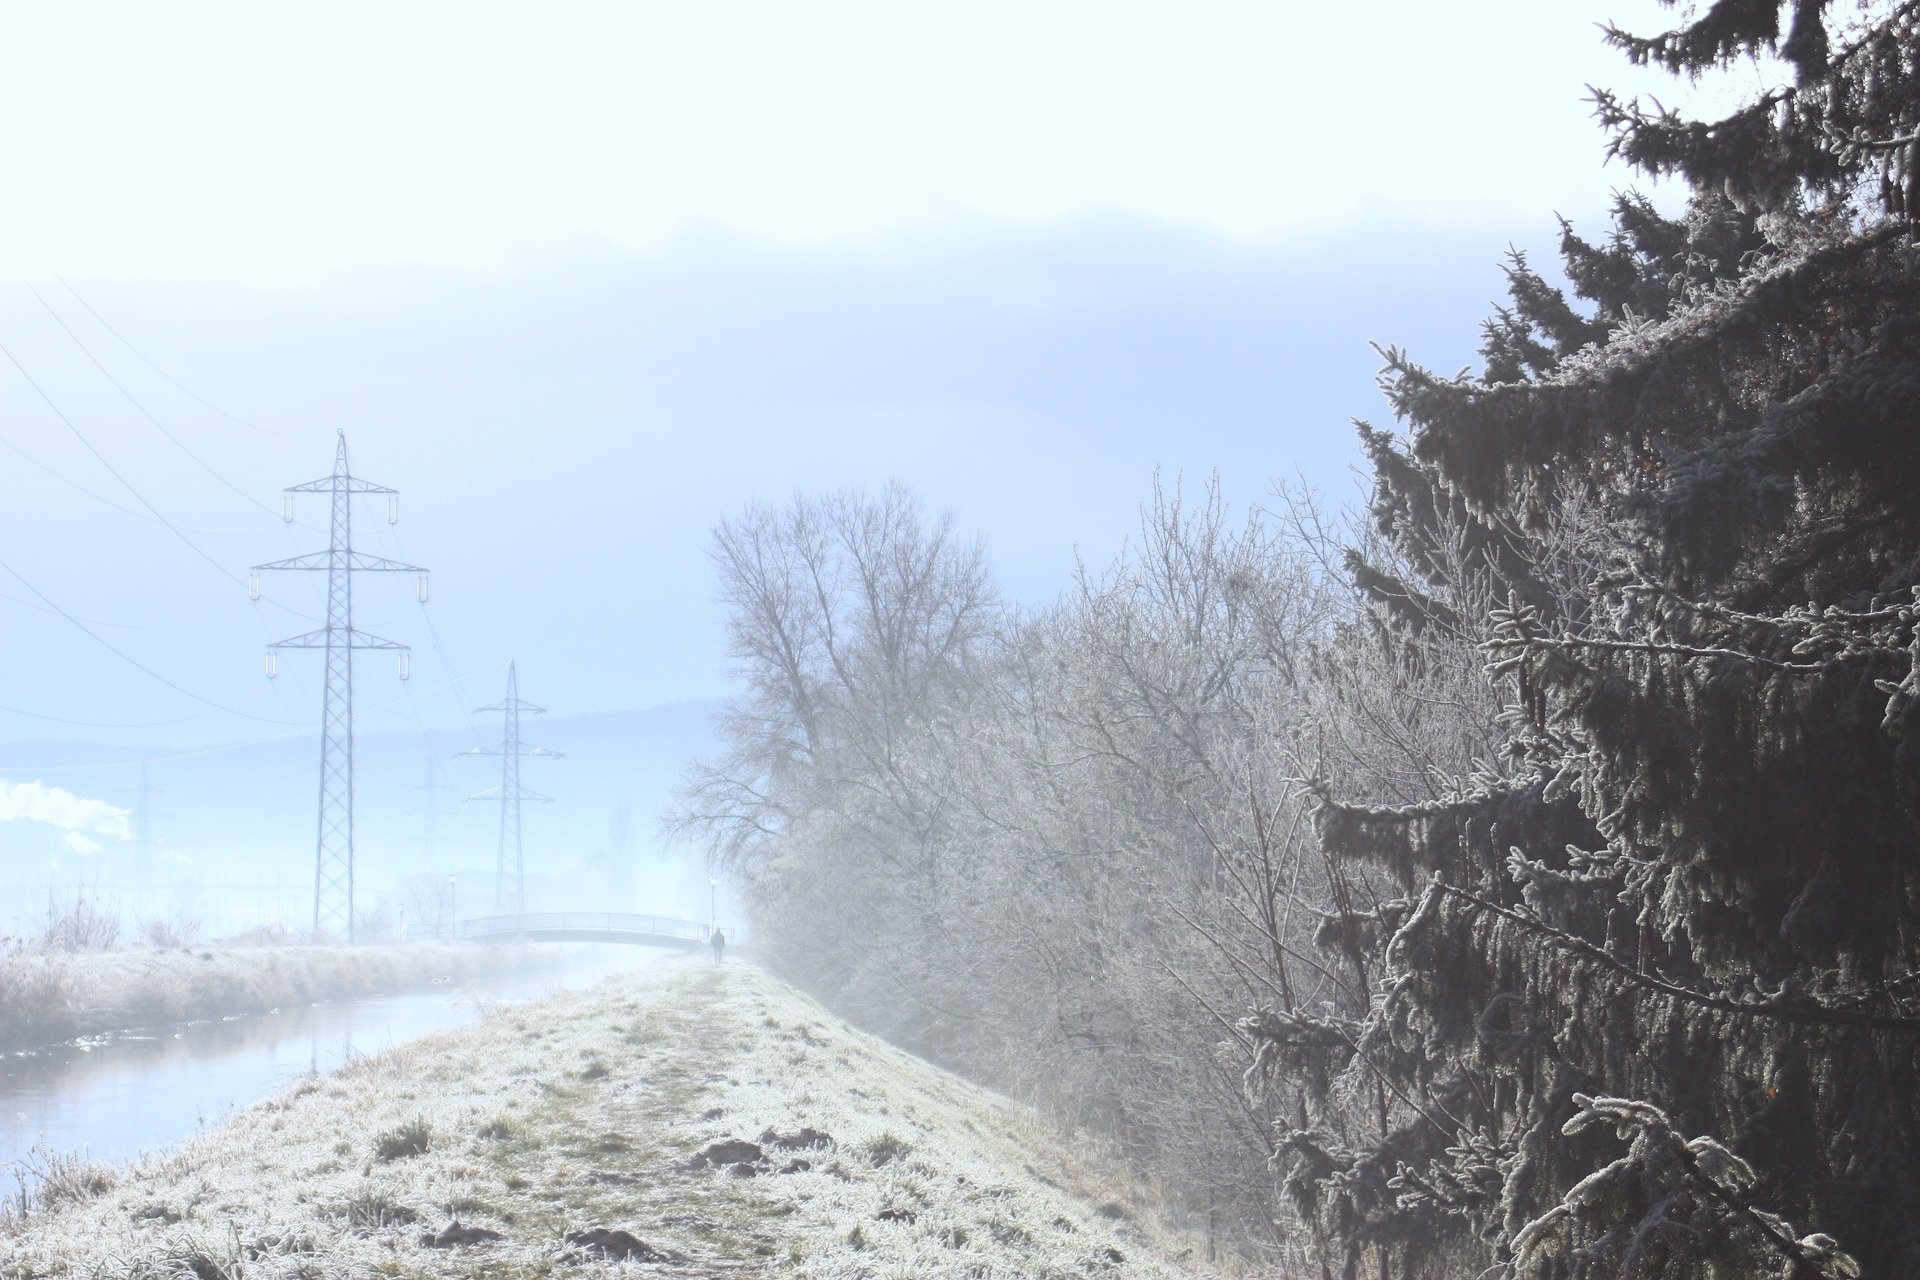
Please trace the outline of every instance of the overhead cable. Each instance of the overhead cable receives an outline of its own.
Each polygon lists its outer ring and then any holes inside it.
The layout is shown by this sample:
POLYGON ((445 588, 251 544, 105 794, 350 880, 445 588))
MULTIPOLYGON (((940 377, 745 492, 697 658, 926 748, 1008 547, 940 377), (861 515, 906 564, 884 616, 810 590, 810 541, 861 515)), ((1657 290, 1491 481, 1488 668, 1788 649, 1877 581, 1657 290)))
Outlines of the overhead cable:
POLYGON ((295 439, 295 435, 266 428, 239 417, 208 401, 181 383, 148 357, 109 322, 63 277, 56 272, 55 277, 96 320, 124 346, 174 387, 207 409, 242 426, 259 433, 284 439, 295 439))
POLYGON ((292 722, 254 715, 204 697, 153 670, 100 636, 78 618, 57 604, 5 562, 0 560, 0 567, 36 597, 101 646, 153 679, 205 705, 230 714, 268 724, 284 724, 292 722))

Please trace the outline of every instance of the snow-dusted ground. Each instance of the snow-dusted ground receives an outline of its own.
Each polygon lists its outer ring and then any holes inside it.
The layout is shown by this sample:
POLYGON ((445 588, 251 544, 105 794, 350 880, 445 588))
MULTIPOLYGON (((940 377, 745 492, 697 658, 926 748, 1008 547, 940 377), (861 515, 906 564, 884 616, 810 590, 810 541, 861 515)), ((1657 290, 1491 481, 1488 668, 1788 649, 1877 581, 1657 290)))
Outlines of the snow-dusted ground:
POLYGON ((476 1027, 425 1038, 243 1111, 224 1127, 130 1170, 75 1166, 50 1179, 42 1204, 0 1226, 0 1276, 159 1277, 529 1276, 612 1267, 668 1276, 793 1275, 820 1278, 1168 1276, 1179 1274, 1152 1255, 1174 1248, 1109 1201, 1124 1185, 1118 1172, 1056 1146, 1033 1113, 849 1028, 791 989, 749 966, 687 960, 542 1003, 499 1010, 476 1027), (696 1167, 691 1158, 713 1142, 809 1129, 827 1134, 828 1144, 766 1151, 755 1168, 696 1167), (600 1227, 631 1233, 657 1260, 612 1261, 565 1237, 600 1227), (457 1221, 500 1238, 451 1248, 430 1247, 423 1238, 457 1221))

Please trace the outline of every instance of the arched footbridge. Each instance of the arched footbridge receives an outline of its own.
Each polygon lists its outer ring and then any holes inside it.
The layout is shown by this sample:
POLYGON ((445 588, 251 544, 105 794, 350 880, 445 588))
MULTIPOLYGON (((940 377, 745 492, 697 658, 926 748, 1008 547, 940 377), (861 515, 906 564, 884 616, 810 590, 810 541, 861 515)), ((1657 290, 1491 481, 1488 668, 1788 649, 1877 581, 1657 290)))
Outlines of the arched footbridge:
POLYGON ((676 918, 634 914, 565 912, 489 916, 461 921, 450 931, 451 936, 478 941, 572 941, 614 943, 695 950, 707 946, 711 926, 676 918))

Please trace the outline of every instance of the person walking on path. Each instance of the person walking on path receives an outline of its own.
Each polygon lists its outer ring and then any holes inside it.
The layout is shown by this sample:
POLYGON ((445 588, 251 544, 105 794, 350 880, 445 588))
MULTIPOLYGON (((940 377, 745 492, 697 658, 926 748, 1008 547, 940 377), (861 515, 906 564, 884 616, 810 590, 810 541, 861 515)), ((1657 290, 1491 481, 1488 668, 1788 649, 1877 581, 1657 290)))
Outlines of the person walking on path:
POLYGON ((715 963, 721 963, 726 943, 725 936, 718 928, 711 930, 710 941, 715 963))

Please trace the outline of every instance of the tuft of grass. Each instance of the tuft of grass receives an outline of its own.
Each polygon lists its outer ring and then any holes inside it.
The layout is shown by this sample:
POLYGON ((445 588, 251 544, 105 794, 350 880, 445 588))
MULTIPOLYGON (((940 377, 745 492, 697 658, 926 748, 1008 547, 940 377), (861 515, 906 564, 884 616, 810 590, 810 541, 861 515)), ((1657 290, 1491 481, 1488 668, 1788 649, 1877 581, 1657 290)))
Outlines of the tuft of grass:
POLYGON ((85 1204, 114 1189, 120 1182, 113 1168, 91 1162, 77 1155, 55 1152, 37 1147, 20 1162, 21 1190, 18 1196, 0 1202, 0 1229, 23 1226, 30 1216, 55 1212, 63 1208, 85 1204), (27 1178, 36 1174, 38 1179, 28 1186, 27 1178))
POLYGON ((913 1149, 912 1143, 889 1131, 885 1131, 862 1144, 861 1151, 875 1168, 883 1167, 909 1154, 913 1149))
POLYGON ((38 1198, 41 1209, 52 1210, 65 1205, 87 1202, 114 1188, 119 1179, 111 1168, 75 1157, 54 1155, 50 1160, 45 1176, 38 1189, 38 1198))
MULTIPOLYGON (((141 1260, 132 1271, 123 1274, 156 1280, 177 1280, 189 1276, 197 1280, 243 1280, 259 1271, 258 1265, 276 1259, 320 1253, 321 1245, 313 1235, 301 1230, 268 1230, 252 1236, 244 1235, 237 1225, 230 1225, 226 1236, 216 1238, 187 1232, 168 1238, 158 1260, 141 1260)), ((286 1274, 310 1274, 310 1268, 294 1268, 286 1274)))
POLYGON ((377 1135, 373 1147, 374 1158, 380 1162, 385 1163, 423 1155, 431 1148, 432 1126, 423 1118, 415 1118, 396 1128, 377 1135))
POLYGON ((485 1141, 504 1141, 516 1136, 517 1130, 513 1123, 504 1117, 496 1117, 481 1126, 476 1132, 476 1136, 485 1141))
POLYGON ((352 1229, 363 1232, 414 1225, 421 1221, 421 1215, 383 1192, 367 1189, 358 1192, 338 1208, 336 1215, 345 1221, 352 1229))

